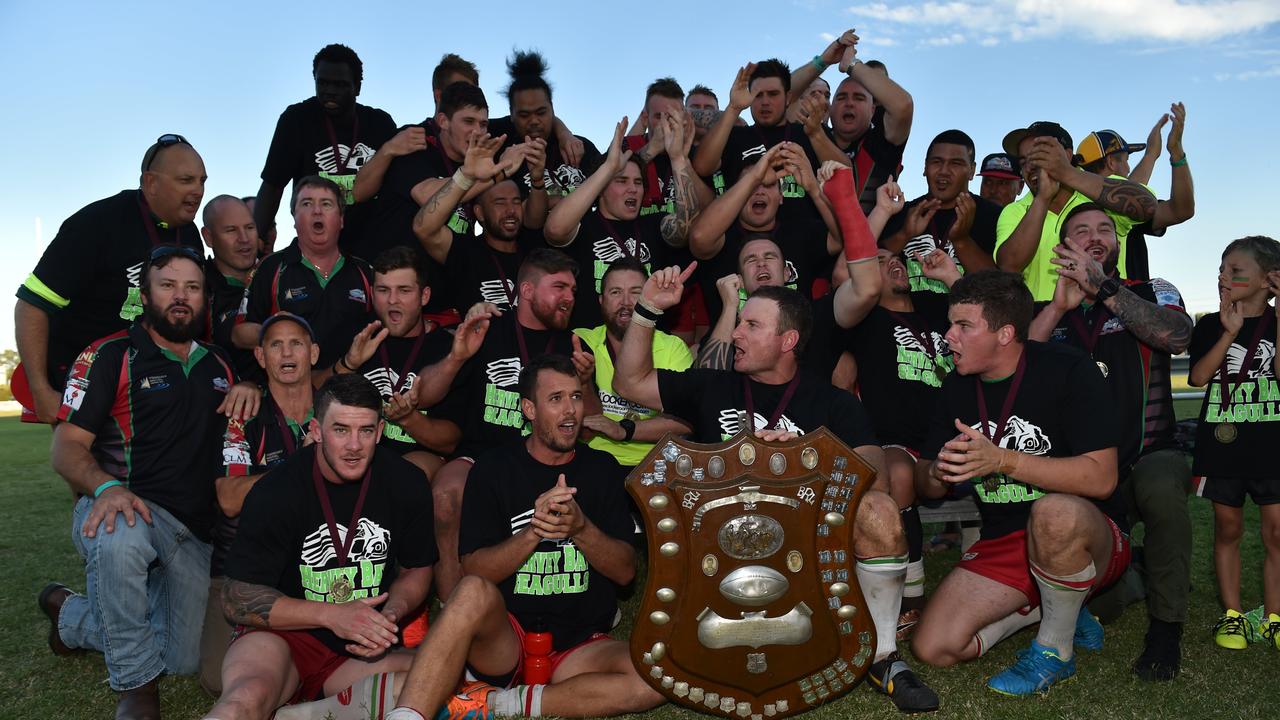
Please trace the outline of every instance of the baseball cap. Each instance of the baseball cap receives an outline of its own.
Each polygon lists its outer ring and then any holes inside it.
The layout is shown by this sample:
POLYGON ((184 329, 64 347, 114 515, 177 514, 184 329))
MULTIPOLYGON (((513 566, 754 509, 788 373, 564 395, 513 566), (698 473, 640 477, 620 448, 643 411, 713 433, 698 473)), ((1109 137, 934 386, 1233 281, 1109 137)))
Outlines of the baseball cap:
POLYGON ((313 343, 318 342, 314 332, 307 320, 300 316, 286 311, 278 311, 266 319, 262 324, 260 329, 258 342, 261 346, 268 328, 275 323, 282 321, 291 321, 296 323, 305 329, 313 343))
POLYGON ((1019 164, 1015 158, 1006 153, 993 153, 984 157, 978 176, 1006 179, 1021 179, 1019 164))
POLYGON ((1088 165, 1099 161, 1112 154, 1119 152, 1131 153, 1145 149, 1147 144, 1129 144, 1114 130, 1105 129, 1093 132, 1084 138, 1077 149, 1073 160, 1076 165, 1081 166, 1088 165))
POLYGON ((1018 158, 1018 147, 1025 138, 1032 137, 1051 137, 1059 142, 1068 153, 1073 152, 1073 142, 1069 133, 1060 124, 1050 121, 1035 121, 1025 128, 1012 131, 1005 136, 1002 142, 1003 150, 1012 158, 1018 158))

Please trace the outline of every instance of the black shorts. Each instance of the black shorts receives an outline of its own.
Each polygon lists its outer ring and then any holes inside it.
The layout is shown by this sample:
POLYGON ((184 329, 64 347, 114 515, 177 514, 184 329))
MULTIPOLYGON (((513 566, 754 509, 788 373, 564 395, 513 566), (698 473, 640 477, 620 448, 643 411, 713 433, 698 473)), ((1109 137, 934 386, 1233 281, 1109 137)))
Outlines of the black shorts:
POLYGON ((1280 503, 1280 476, 1263 479, 1249 478, 1234 478, 1211 476, 1200 479, 1195 493, 1216 503, 1238 508, 1243 506, 1247 494, 1258 506, 1280 503))

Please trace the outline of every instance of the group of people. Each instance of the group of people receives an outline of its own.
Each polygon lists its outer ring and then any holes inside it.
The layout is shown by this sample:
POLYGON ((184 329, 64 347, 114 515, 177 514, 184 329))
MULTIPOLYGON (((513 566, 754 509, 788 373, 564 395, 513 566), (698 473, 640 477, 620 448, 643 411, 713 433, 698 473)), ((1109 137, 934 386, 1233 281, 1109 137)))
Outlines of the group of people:
POLYGON ((1101 650, 1104 630, 1093 612, 1137 561, 1128 534, 1133 522, 1146 523, 1142 573, 1150 625, 1133 672, 1147 681, 1177 676, 1192 554, 1186 492, 1193 472, 1215 505, 1215 561, 1225 613, 1215 632, 1219 646, 1242 649, 1252 637, 1241 608, 1239 546, 1245 495, 1264 507, 1266 639, 1280 648, 1280 489, 1252 452, 1278 439, 1273 295, 1280 293, 1280 243, 1259 235, 1230 243, 1218 275, 1221 309, 1193 325, 1176 287, 1150 274, 1145 239, 1192 217, 1195 204, 1178 103, 1139 146, 1106 129, 1078 143, 1053 121, 1015 129, 979 164, 972 139, 959 128, 938 132, 925 151, 926 195, 906 200, 897 184, 915 102, 878 61, 862 62, 852 29, 793 70, 776 58, 747 64, 735 76, 723 110, 713 90, 660 77, 647 88, 638 120, 621 119, 603 152, 557 117, 542 55, 519 50, 509 59, 508 116, 493 119, 474 64, 448 53, 431 74, 435 106, 422 122, 397 128, 388 113, 358 103, 363 66, 351 48, 329 44, 313 60, 316 94, 281 113, 256 196, 205 198, 202 156, 181 134, 162 134, 142 157, 140 186, 88 205, 67 220, 17 294, 17 340, 36 418, 53 425, 52 465, 76 493, 73 540, 86 565, 83 593, 52 582, 38 595, 54 653, 102 652, 121 718, 158 718, 160 675, 195 672, 218 699, 207 718, 606 716, 648 710, 664 700, 633 667, 625 639, 615 637, 619 591, 637 578, 637 528, 623 480, 668 432, 708 444, 746 432, 774 442, 826 427, 878 471, 856 512, 853 567, 877 636, 868 683, 906 713, 937 710, 941 700, 897 651, 909 637, 915 659, 937 668, 978 658, 1001 639, 1038 622, 1031 646, 987 682, 999 694, 1033 695, 1076 673, 1076 649, 1101 650), (919 503, 973 495, 982 533, 926 602, 919 503), (1207 386, 1192 469, 1175 441, 1169 356, 1190 350, 1192 385, 1207 386), (274 219, 288 185, 295 240, 277 248, 274 219), (1167 200, 1145 185, 1165 148, 1174 180, 1167 200), (843 77, 834 89, 821 75, 835 65, 843 77))

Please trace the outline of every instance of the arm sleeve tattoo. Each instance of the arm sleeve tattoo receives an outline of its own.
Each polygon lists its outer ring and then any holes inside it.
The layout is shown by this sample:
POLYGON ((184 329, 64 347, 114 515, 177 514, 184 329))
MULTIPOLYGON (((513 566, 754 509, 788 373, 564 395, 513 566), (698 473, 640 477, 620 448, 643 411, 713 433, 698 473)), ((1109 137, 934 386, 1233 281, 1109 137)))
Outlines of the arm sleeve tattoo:
POLYGON ((1103 187, 1095 201, 1106 209, 1139 221, 1145 221, 1153 218, 1157 207, 1156 198, 1142 186, 1131 181, 1112 178, 1104 178, 1103 187))
POLYGON ((698 197, 693 185, 691 164, 686 163, 673 179, 675 186, 674 209, 673 213, 664 217, 660 226, 663 239, 670 244, 680 241, 682 245, 687 240, 689 229, 693 219, 700 210, 698 197))
POLYGON ((1139 297, 1127 289, 1123 289, 1108 302, 1112 312, 1124 323, 1126 329, 1141 342, 1156 350, 1173 354, 1181 353, 1188 347, 1194 323, 1186 314, 1154 304, 1139 297))
POLYGON ((450 194, 454 187, 454 182, 451 176, 428 200, 428 202, 423 206, 423 210, 427 213, 434 213, 438 210, 439 205, 448 194, 450 194))
POLYGON ((733 346, 731 342, 713 338, 709 334, 703 342, 695 364, 698 368, 733 370, 732 354, 733 346))
POLYGON ((222 596, 223 611, 226 618, 236 624, 262 628, 270 627, 270 615, 274 602, 284 595, 274 588, 228 579, 223 587, 222 596))

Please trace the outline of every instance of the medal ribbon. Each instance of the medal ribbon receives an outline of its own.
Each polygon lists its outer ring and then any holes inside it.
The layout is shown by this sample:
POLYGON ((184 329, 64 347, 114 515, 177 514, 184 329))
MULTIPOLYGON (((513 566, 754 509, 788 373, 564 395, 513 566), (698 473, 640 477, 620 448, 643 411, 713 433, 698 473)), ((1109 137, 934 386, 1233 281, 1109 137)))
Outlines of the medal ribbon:
POLYGON ((980 431, 986 436, 998 447, 1005 428, 1011 415, 1013 406, 1026 370, 1026 352, 1025 347, 1019 359, 1008 393, 1004 401, 998 421, 991 436, 986 433, 989 419, 982 379, 978 377, 976 381, 977 402, 980 422, 981 426, 980 431))
POLYGON ((285 416, 279 406, 272 398, 268 397, 267 402, 270 403, 275 420, 280 431, 283 445, 285 446, 286 454, 291 455, 295 452, 297 445, 297 439, 285 416))
POLYGON ((507 297, 510 308, 515 309, 517 294, 513 284, 509 282, 508 278, 495 251, 485 242, 485 248, 491 261, 493 264, 502 283, 503 293, 507 297))
POLYGON ((332 151, 336 167, 335 175, 342 175, 346 174, 348 164, 353 156, 358 142, 359 124, 358 113, 354 114, 352 128, 352 138, 346 158, 342 158, 340 154, 340 147, 335 129, 331 119, 327 113, 323 115, 328 136, 332 147, 332 151))
MULTIPOLYGON (((786 387, 783 395, 763 429, 767 430, 773 429, 781 418, 786 408, 793 396, 799 384, 800 375, 798 370, 786 387)), ((754 432, 754 420, 755 416, 752 392, 749 378, 743 374, 742 379, 745 409, 748 417, 749 430, 754 432)))
MULTIPOLYGON (((428 332, 427 323, 424 318, 421 331, 414 342, 396 381, 391 384, 393 395, 400 393, 406 382, 407 376, 415 361, 420 351, 428 332)), ((379 345, 378 350, 382 364, 390 381, 391 365, 385 341, 379 345)))
POLYGON ((640 253, 640 246, 643 241, 638 221, 634 223, 635 230, 634 235, 634 239, 636 243, 636 251, 634 254, 630 252, 614 226, 604 215, 601 211, 597 211, 598 216, 621 253, 623 257, 639 257, 640 253))
POLYGON ((1218 376, 1221 387, 1221 412, 1224 416, 1228 412, 1233 400, 1232 396, 1234 391, 1229 380, 1234 381, 1237 389, 1247 375, 1248 366, 1256 351, 1263 335, 1273 321, 1274 317, 1272 313, 1264 311, 1264 315, 1259 321, 1241 362, 1240 372, 1229 378, 1227 370, 1227 360, 1225 356, 1220 366, 1218 376))
MULTIPOLYGON (((522 368, 529 363, 529 356, 522 326, 517 318, 513 318, 516 332, 516 337, 520 355, 522 368)), ((551 352, 555 336, 552 334, 548 339, 543 354, 547 354, 551 352)))
POLYGON ((1102 330, 1112 313, 1103 305, 1096 305, 1097 313, 1093 319, 1092 323, 1087 326, 1082 318, 1084 311, 1073 312, 1068 315, 1070 321, 1084 344, 1084 349, 1092 357, 1102 330))
MULTIPOLYGON (((356 535, 355 531, 367 493, 372 469, 372 460, 370 457, 370 467, 366 470, 347 530, 346 542, 340 542, 338 534, 337 525, 333 510, 319 465, 318 456, 313 462, 313 481, 321 506, 337 558, 339 566, 346 565, 348 553, 356 535)), ((321 451, 317 449, 317 454, 321 451)))

